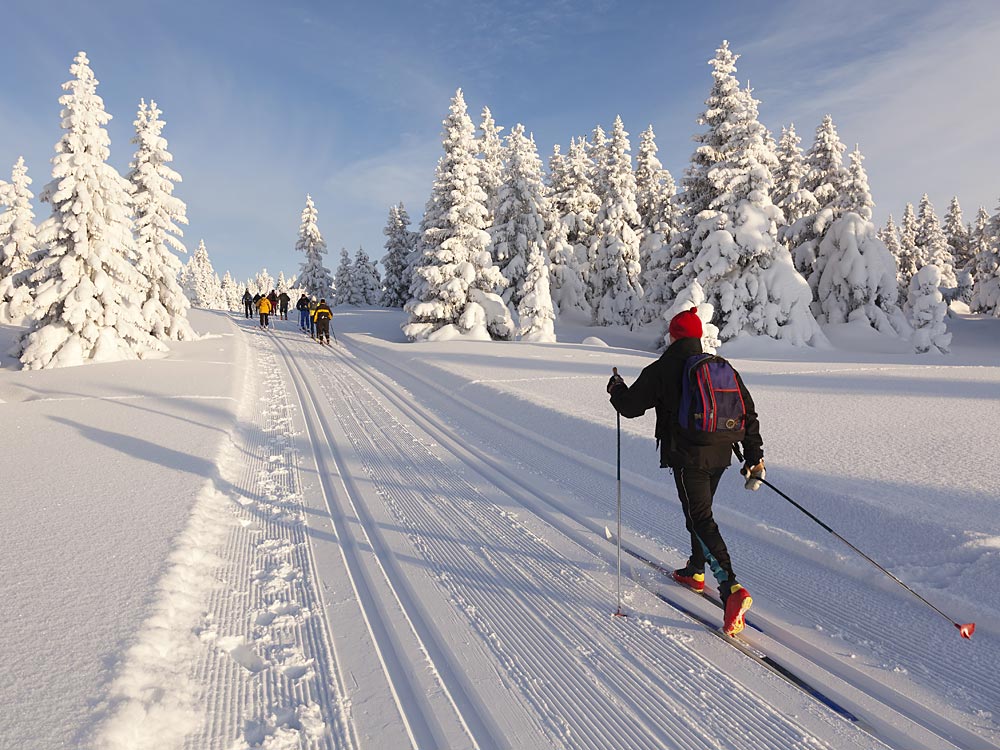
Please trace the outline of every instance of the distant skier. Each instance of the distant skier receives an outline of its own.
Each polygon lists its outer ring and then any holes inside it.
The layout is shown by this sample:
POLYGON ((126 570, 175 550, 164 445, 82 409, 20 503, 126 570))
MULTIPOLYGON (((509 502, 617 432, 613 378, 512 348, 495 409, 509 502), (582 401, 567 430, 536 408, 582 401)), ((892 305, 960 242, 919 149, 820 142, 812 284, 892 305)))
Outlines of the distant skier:
POLYGON ((271 306, 271 314, 278 314, 278 298, 276 290, 272 289, 267 296, 271 306))
POLYGON ((258 309, 260 317, 260 326, 263 330, 269 328, 269 316, 273 309, 271 302, 268 297, 260 297, 258 304, 258 309))
POLYGON ((315 321, 316 331, 315 338, 323 343, 330 344, 330 323, 332 319, 332 312, 330 308, 326 303, 325 299, 321 299, 313 314, 313 320, 315 321))
POLYGON ((314 295, 309 304, 309 324, 310 326, 309 331, 312 338, 316 339, 316 324, 314 315, 319 303, 314 295))
POLYGON ((253 316, 253 311, 254 299, 247 288, 242 298, 245 311, 245 317, 249 319, 253 316))
POLYGON ((709 564, 718 582, 720 596, 724 605, 724 633, 733 636, 744 629, 744 614, 752 602, 749 592, 737 581, 727 548, 712 513, 713 498, 724 471, 730 464, 734 442, 727 440, 725 428, 713 433, 715 427, 711 420, 720 416, 715 410, 729 409, 726 428, 736 428, 746 461, 743 470, 747 489, 758 489, 765 474, 759 423, 753 402, 739 375, 722 358, 712 358, 713 369, 709 369, 702 355, 702 324, 694 307, 675 316, 669 324, 669 346, 657 361, 645 367, 631 387, 626 386, 620 375, 613 375, 607 387, 612 404, 622 416, 634 419, 654 407, 656 415, 655 436, 660 448, 661 468, 671 468, 691 539, 691 555, 686 566, 673 572, 673 579, 699 593, 705 588, 704 565, 709 564), (681 423, 680 415, 688 409, 682 394, 693 400, 706 395, 713 397, 718 393, 719 403, 692 415, 690 424, 709 431, 701 434, 681 423), (686 375, 700 387, 692 392, 682 384, 686 375), (731 389, 724 390, 721 381, 729 377, 731 389), (720 382, 712 383, 712 373, 720 382))
POLYGON ((280 320, 288 320, 288 312, 290 300, 290 297, 287 292, 283 291, 278 295, 278 307, 280 314, 280 320))
POLYGON ((304 292, 297 301, 296 308, 299 312, 300 318, 300 328, 303 332, 308 330, 308 323, 310 314, 309 309, 310 302, 308 297, 304 292))

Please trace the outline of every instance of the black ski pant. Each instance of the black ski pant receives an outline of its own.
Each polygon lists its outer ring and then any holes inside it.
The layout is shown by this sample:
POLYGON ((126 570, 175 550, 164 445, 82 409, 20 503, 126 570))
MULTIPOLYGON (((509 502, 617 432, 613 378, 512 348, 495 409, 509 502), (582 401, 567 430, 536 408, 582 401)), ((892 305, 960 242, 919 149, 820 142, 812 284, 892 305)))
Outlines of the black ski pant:
POLYGON ((265 328, 269 326, 269 313, 261 312, 260 315, 260 326, 265 328))
POLYGON ((283 304, 280 308, 280 320, 287 320, 288 312, 288 306, 283 304))
POLYGON ((316 320, 316 334, 317 338, 321 339, 325 338, 328 343, 330 339, 329 331, 330 321, 327 319, 316 320))
POLYGON ((245 310, 245 314, 246 318, 251 318, 253 314, 253 307, 252 302, 244 302, 245 310))
POLYGON ((708 563, 721 588, 728 582, 735 582, 732 565, 727 547, 713 516, 712 509, 713 498, 725 468, 709 470, 693 468, 674 468, 673 472, 678 493, 685 515, 686 527, 691 535, 691 550, 690 564, 699 569, 708 563))

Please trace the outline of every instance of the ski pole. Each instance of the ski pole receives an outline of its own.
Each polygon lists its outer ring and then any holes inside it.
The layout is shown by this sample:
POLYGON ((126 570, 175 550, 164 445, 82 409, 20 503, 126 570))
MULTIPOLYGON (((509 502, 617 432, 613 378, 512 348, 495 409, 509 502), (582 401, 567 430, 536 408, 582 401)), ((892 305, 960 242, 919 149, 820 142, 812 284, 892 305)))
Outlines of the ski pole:
MULTIPOLYGON (((856 553, 865 559, 957 628, 962 638, 970 639, 975 630, 975 623, 960 624, 915 591, 892 573, 863 552, 794 500, 765 479, 761 479, 760 481, 807 516, 825 530, 834 536, 856 553)), ((734 445, 734 450, 738 458, 742 463, 743 457, 738 449, 734 445)))
MULTIPOLYGON (((627 615, 622 611, 621 606, 621 533, 622 529, 621 524, 621 415, 616 408, 617 426, 617 609, 613 616, 618 617, 626 617, 627 615)), ((617 368, 613 366, 613 374, 618 375, 617 368)))

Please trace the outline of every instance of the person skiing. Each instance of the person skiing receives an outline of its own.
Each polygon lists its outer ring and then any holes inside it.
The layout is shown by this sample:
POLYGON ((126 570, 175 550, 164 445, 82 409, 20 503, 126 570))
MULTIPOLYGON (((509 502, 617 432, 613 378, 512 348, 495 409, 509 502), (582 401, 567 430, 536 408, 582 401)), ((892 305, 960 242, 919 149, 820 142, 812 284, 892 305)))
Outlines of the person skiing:
MULTIPOLYGON (((644 368, 630 388, 616 372, 609 381, 607 388, 612 405, 625 418, 636 418, 654 407, 656 415, 655 435, 660 449, 661 468, 671 468, 691 541, 691 554, 686 566, 671 573, 674 580, 700 594, 705 588, 704 565, 708 563, 719 585, 719 594, 724 606, 724 633, 734 636, 744 629, 744 614, 753 603, 750 594, 737 580, 726 544, 713 516, 712 505, 715 493, 725 469, 730 465, 734 442, 703 443, 709 440, 696 440, 680 421, 679 414, 685 410, 681 393, 688 393, 682 381, 698 367, 692 359, 702 354, 702 324, 695 307, 675 315, 669 323, 669 346, 658 360, 644 368)), ((746 489, 757 489, 765 475, 759 420, 751 397, 738 373, 724 360, 712 358, 714 362, 723 362, 724 372, 732 373, 743 403, 732 401, 742 412, 743 431, 739 433, 745 462, 741 473, 746 476, 746 489)))
POLYGON ((309 315, 309 321, 310 327, 309 331, 312 338, 316 339, 316 324, 314 315, 319 303, 318 302, 315 296, 312 296, 308 309, 309 315))
POLYGON ((280 314, 280 320, 288 320, 288 312, 290 300, 290 297, 286 291, 282 291, 278 296, 278 307, 280 314))
POLYGON ((253 298, 247 287, 242 298, 245 311, 245 317, 248 319, 252 317, 253 313, 253 298))
POLYGON ((271 306, 271 313, 276 314, 278 311, 278 298, 276 290, 272 289, 267 296, 271 306))
POLYGON ((299 312, 300 316, 300 328, 303 332, 308 330, 307 326, 310 314, 309 309, 310 302, 308 296, 303 292, 296 304, 296 308, 299 312))
POLYGON ((258 304, 258 309, 260 317, 260 327, 266 330, 269 326, 269 316, 273 309, 270 299, 267 297, 260 297, 258 304))
POLYGON ((316 326, 316 337, 322 344, 325 339, 325 344, 330 345, 330 323, 332 319, 332 312, 330 308, 326 303, 325 299, 321 299, 318 304, 313 314, 313 318, 316 326))

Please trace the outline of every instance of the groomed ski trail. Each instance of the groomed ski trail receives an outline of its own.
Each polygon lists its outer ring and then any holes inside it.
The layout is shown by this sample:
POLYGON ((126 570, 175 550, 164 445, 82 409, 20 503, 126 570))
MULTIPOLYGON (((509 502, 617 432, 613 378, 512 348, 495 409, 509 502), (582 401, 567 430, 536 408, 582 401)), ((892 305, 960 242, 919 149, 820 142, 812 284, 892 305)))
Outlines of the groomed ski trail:
MULTIPOLYGON (((536 513, 540 505, 553 506, 587 528, 580 541, 600 555, 586 537, 603 540, 606 518, 595 513, 601 507, 613 509, 613 501, 594 503, 595 486, 613 500, 614 467, 516 425, 423 373, 420 367, 406 368, 386 357, 381 347, 357 344, 344 335, 361 366, 379 372, 383 389, 393 388, 413 415, 419 402, 419 415, 440 425, 442 431, 461 434, 458 440, 489 447, 471 462, 502 463, 506 481, 518 486, 536 513), (527 483, 518 476, 531 476, 527 483)), ((818 561, 808 558, 788 561, 786 550, 744 544, 756 557, 741 556, 741 566, 747 570, 796 570, 795 578, 750 583, 751 591, 764 593, 761 601, 779 602, 782 608, 815 617, 817 630, 843 634, 838 640, 848 649, 851 643, 884 655, 890 666, 896 657, 883 645, 888 638, 909 662, 920 668, 918 676, 933 675, 933 684, 954 702, 989 720, 989 709, 1000 696, 990 661, 966 658, 968 643, 940 632, 939 621, 924 617, 911 633, 894 636, 879 628, 878 616, 858 617, 853 613, 874 612, 881 607, 917 608, 886 585, 875 595, 869 578, 860 579, 868 585, 826 591, 808 576, 818 561), (842 608, 815 608, 816 598, 843 602, 842 608)), ((750 621, 761 623, 768 635, 745 630, 748 640, 780 648, 798 669, 827 675, 825 687, 832 697, 845 698, 850 709, 883 727, 883 738, 895 738, 901 747, 918 746, 922 736, 925 747, 1000 748, 988 726, 979 734, 964 726, 961 715, 924 687, 914 694, 885 682, 801 636, 774 616, 772 608, 752 609, 750 621), (910 727, 901 734, 893 728, 899 720, 910 727), (866 707, 869 697, 876 708, 874 714, 866 707)), ((664 523, 663 488, 641 476, 622 474, 629 500, 622 512, 627 534, 629 525, 655 529, 658 544, 633 536, 629 542, 639 551, 654 558, 678 557, 688 540, 681 527, 664 523)), ((735 516, 726 536, 736 538, 749 532, 757 536, 757 523, 721 507, 719 517, 735 516)), ((709 601, 682 602, 709 619, 720 616, 709 601)), ((658 576, 629 564, 631 577, 662 586, 658 576)), ((603 553, 610 562, 613 550, 603 553)))
MULTIPOLYGON (((288 357, 321 471, 328 453, 334 460, 337 486, 325 489, 336 527, 346 522, 369 545, 352 564, 381 569, 382 579, 351 573, 352 585, 360 598, 384 596, 375 587, 388 587, 403 612, 396 612, 396 635, 408 630, 423 643, 424 661, 407 665, 412 671, 433 673, 449 696, 465 695, 462 705, 452 705, 475 747, 551 746, 580 748, 744 747, 748 740, 759 748, 882 747, 877 740, 664 606, 642 589, 632 589, 630 605, 651 615, 623 621, 610 617, 614 580, 611 566, 563 531, 577 524, 569 517, 554 525, 524 506, 514 483, 472 472, 468 460, 440 447, 443 426, 418 427, 343 348, 322 349, 301 336, 277 333, 274 344, 288 357)), ((442 704, 433 718, 456 720, 442 704)), ((398 707, 407 722, 414 707, 405 704, 398 707)), ((378 633, 371 634, 381 650, 390 650, 378 633)), ((325 587, 335 585, 320 565, 325 587)))

